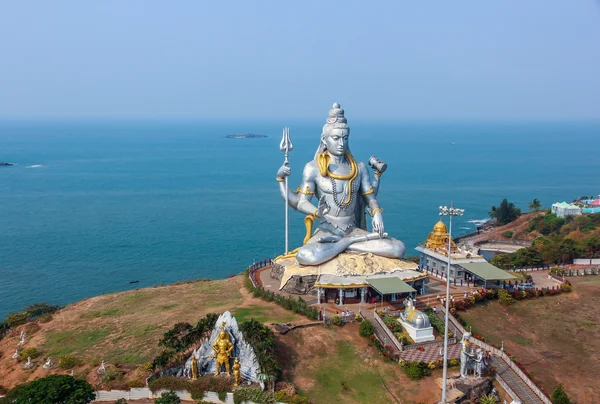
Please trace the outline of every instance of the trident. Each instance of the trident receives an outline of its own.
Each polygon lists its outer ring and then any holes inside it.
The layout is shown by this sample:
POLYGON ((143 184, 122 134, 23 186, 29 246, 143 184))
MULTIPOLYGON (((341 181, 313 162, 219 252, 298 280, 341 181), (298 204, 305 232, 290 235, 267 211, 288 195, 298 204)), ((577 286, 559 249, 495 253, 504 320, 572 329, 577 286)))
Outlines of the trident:
MULTIPOLYGON (((283 130, 282 139, 280 143, 280 149, 284 154, 285 157, 284 164, 286 167, 289 163, 288 156, 293 149, 293 145, 290 138, 290 129, 286 127, 283 130)), ((289 214, 288 199, 288 176, 285 176, 285 234, 285 254, 287 255, 289 250, 288 247, 288 218, 289 214)))

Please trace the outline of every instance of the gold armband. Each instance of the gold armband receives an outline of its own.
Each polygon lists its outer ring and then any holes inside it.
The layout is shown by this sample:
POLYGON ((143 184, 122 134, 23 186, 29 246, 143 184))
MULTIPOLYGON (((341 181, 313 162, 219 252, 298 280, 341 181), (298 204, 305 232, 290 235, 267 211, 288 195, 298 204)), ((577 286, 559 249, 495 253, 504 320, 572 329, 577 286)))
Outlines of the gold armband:
POLYGON ((282 182, 286 180, 284 179, 286 178, 276 177, 276 179, 278 182, 282 182))
POLYGON ((313 218, 320 219, 321 219, 321 216, 318 216, 318 209, 316 209, 312 215, 313 216, 315 217, 313 218))
POLYGON ((310 189, 311 188, 307 185, 305 189, 305 191, 302 191, 300 186, 299 185, 296 191, 296 192, 301 193, 305 195, 311 195, 315 194, 315 192, 311 192, 310 189))
POLYGON ((379 208, 374 208, 371 213, 371 217, 372 215, 373 217, 378 210, 380 213, 383 213, 383 209, 379 208))
POLYGON ((368 191, 367 191, 361 194, 364 196, 365 195, 373 194, 375 192, 372 186, 371 186, 368 191))

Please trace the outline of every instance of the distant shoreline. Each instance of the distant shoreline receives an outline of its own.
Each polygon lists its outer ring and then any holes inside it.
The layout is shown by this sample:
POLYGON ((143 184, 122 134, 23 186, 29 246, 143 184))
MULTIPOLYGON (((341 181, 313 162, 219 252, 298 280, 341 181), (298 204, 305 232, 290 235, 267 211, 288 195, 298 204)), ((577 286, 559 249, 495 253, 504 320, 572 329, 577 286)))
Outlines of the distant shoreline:
POLYGON ((248 134, 243 134, 227 135, 226 138, 231 139, 238 139, 257 138, 266 138, 269 136, 258 134, 254 134, 250 133, 248 134))

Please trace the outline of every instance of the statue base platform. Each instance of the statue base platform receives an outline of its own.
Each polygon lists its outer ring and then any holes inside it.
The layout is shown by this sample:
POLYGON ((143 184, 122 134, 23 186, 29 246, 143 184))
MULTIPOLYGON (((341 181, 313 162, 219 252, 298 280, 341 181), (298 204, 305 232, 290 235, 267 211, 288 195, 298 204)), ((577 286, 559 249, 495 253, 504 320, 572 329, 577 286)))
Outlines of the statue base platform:
POLYGON ((348 252, 341 254, 335 258, 322 264, 314 266, 300 265, 294 257, 276 259, 270 273, 270 277, 280 282, 279 290, 289 293, 298 294, 311 294, 316 295, 316 286, 326 287, 355 288, 368 286, 366 280, 372 276, 390 275, 397 276, 405 282, 410 282, 427 277, 421 272, 417 271, 418 265, 410 261, 377 256, 370 253, 352 253, 348 252))
POLYGON ((411 339, 416 343, 431 341, 435 340, 435 337, 433 333, 433 327, 420 328, 416 328, 412 325, 404 321, 400 320, 402 327, 406 329, 411 339))

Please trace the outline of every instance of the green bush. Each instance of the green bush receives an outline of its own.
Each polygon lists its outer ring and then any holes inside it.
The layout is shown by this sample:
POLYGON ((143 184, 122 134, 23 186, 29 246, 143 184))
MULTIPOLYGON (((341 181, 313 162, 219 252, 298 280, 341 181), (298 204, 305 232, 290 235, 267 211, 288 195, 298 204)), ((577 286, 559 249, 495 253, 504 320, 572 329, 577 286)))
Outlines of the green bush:
POLYGON ((6 403, 13 403, 17 404, 24 403, 47 404, 65 403, 66 404, 85 404, 91 402, 95 397, 94 388, 84 380, 65 375, 51 375, 16 387, 12 389, 4 399, 6 403))
POLYGON ((109 367, 102 376, 101 379, 101 383, 105 384, 110 382, 113 381, 117 381, 122 379, 123 378, 123 374, 113 367, 109 367))
POLYGON ((403 369, 406 374, 410 379, 417 380, 422 378, 431 374, 431 370, 428 367, 426 363, 422 362, 409 362, 403 369))
POLYGON ((127 404, 127 400, 126 400, 122 398, 117 400, 113 403, 116 404, 127 404))
POLYGON ((515 301, 513 297, 507 291, 503 289, 498 289, 498 297, 499 303, 505 306, 508 306, 514 303, 515 301))
POLYGON ((61 356, 58 363, 59 368, 63 369, 64 370, 68 370, 73 368, 79 365, 81 362, 78 358, 71 356, 61 356))
POLYGON ((24 311, 20 312, 15 312, 8 314, 5 321, 8 324, 10 328, 13 328, 26 323, 28 321, 29 317, 27 312, 24 311))
POLYGON ((20 356, 22 360, 27 360, 28 357, 31 357, 32 359, 36 358, 39 354, 38 350, 34 347, 29 347, 31 348, 27 348, 20 352, 20 356))
POLYGON ((431 326, 435 328, 438 332, 440 336, 444 336, 445 328, 444 321, 439 318, 433 311, 432 307, 429 306, 424 309, 425 315, 426 313, 430 321, 431 326))
POLYGON ((550 397, 550 399, 553 404, 570 404, 571 402, 570 398, 568 396, 564 390, 562 384, 558 384, 556 388, 553 391, 550 397))
POLYGON ((502 237, 509 239, 512 238, 514 233, 511 231, 506 231, 502 233, 502 237))
POLYGON ((562 291, 568 293, 572 291, 573 290, 572 286, 566 283, 562 283, 561 286, 562 291))
POLYGON ((342 325, 342 320, 340 316, 339 315, 335 315, 331 318, 331 322, 333 325, 340 326, 342 325))
POLYGON ((180 404, 181 402, 180 398, 178 397, 176 393, 172 391, 167 391, 169 392, 163 392, 159 398, 155 400, 155 404, 180 404))
POLYGON ((367 337, 367 338, 374 334, 374 328, 372 324, 369 320, 365 320, 360 324, 359 331, 359 335, 362 337, 367 337))
POLYGON ((52 314, 59 310, 61 306, 55 305, 51 305, 47 303, 37 303, 30 305, 25 308, 25 312, 28 314, 29 318, 36 318, 45 315, 52 314))
POLYGON ((241 323, 239 328, 246 340, 253 348, 257 357, 262 373, 274 377, 275 380, 281 376, 281 370, 275 356, 275 338, 272 330, 254 319, 249 320, 241 323))
POLYGON ((479 402, 479 404, 498 404, 498 400, 495 396, 491 394, 487 395, 484 394, 484 395, 480 397, 479 402))
POLYGON ((263 391, 259 388, 239 388, 233 393, 234 403, 239 404, 245 401, 251 401, 257 403, 272 404, 276 403, 274 395, 269 391, 263 391))

